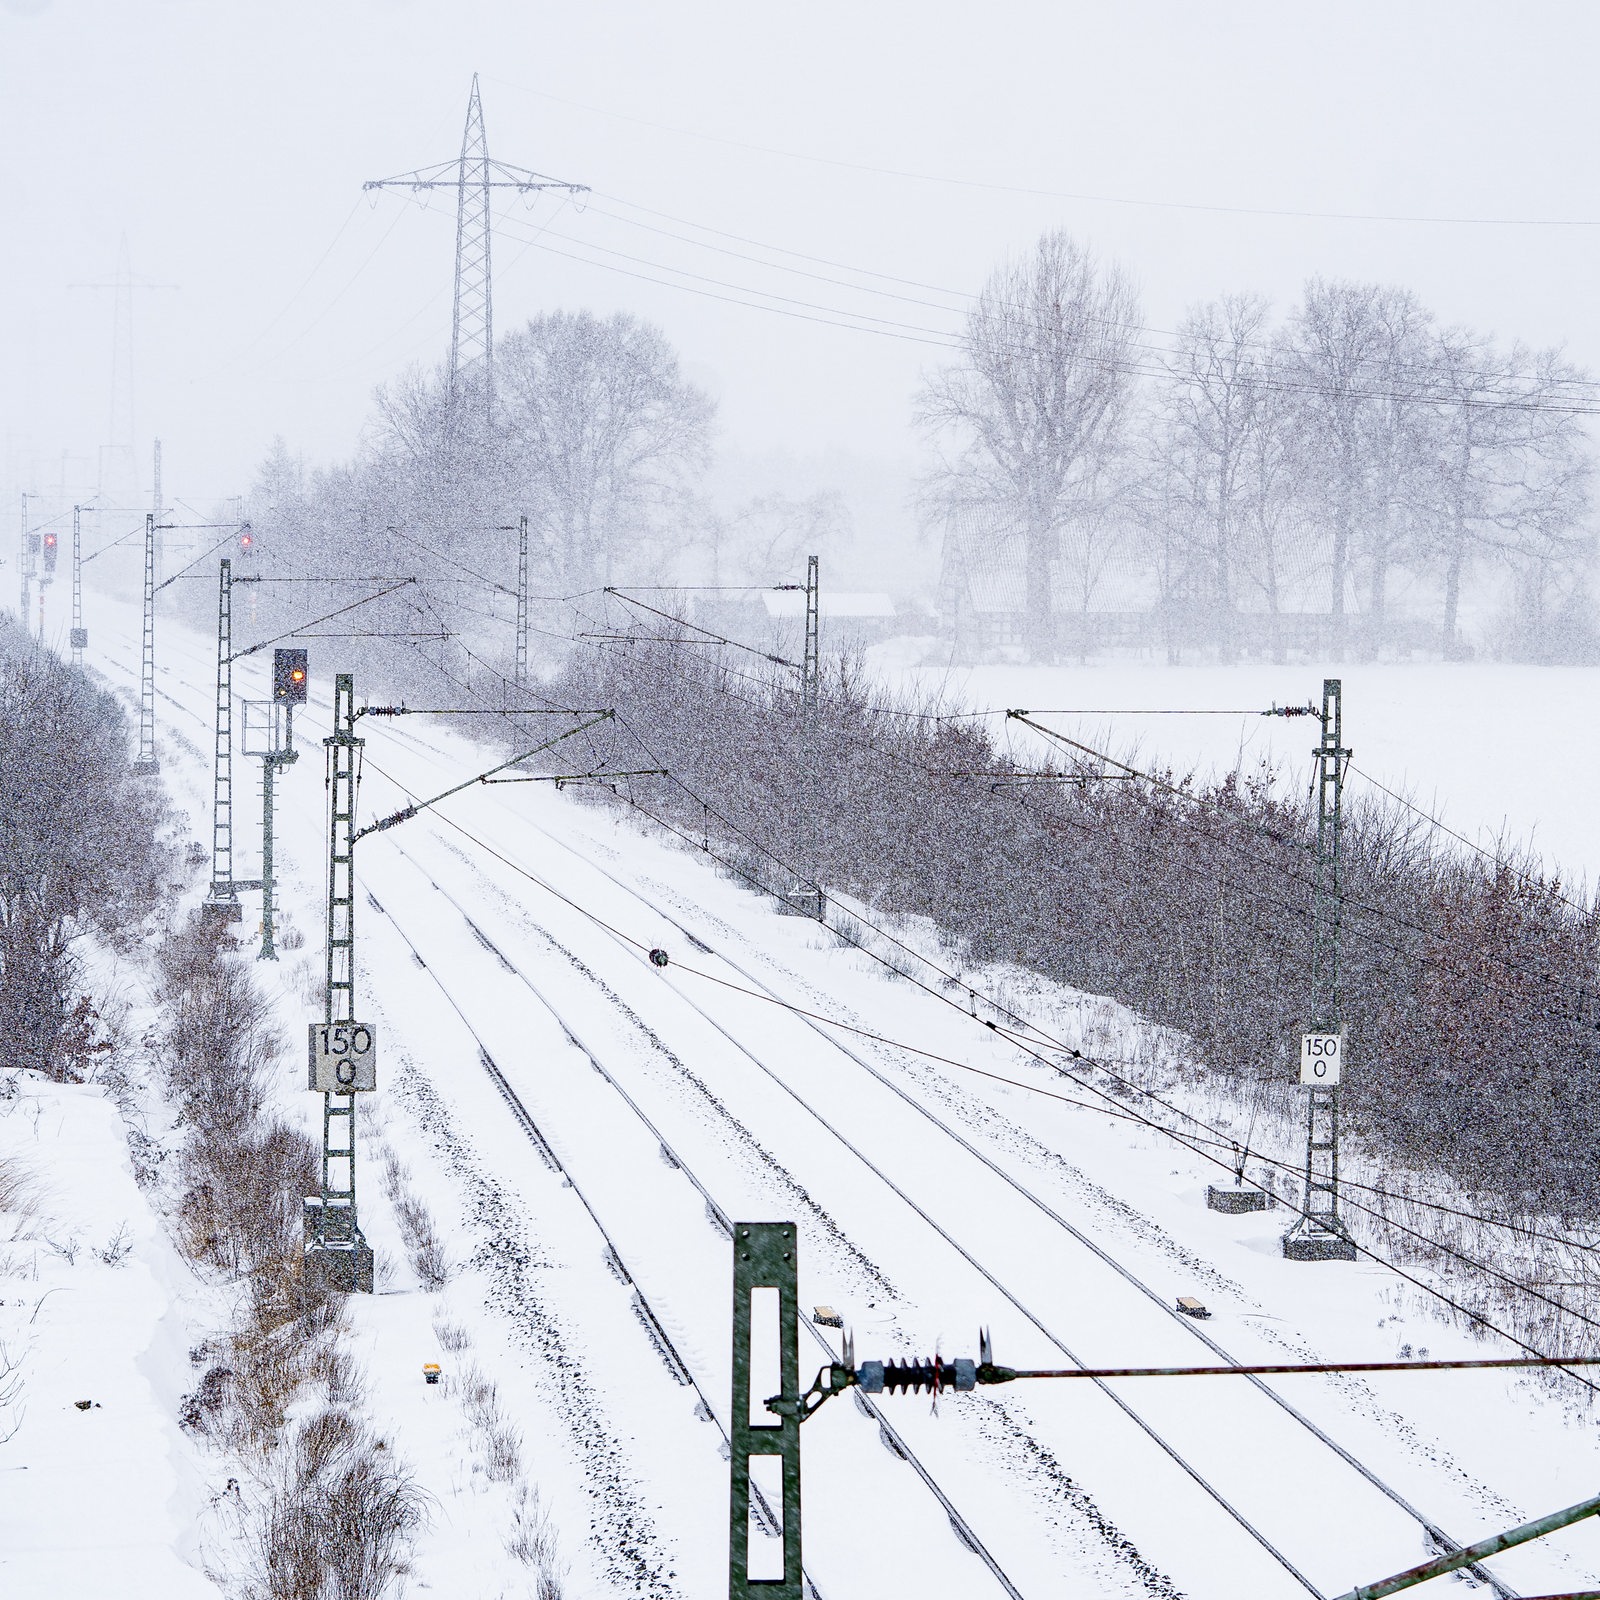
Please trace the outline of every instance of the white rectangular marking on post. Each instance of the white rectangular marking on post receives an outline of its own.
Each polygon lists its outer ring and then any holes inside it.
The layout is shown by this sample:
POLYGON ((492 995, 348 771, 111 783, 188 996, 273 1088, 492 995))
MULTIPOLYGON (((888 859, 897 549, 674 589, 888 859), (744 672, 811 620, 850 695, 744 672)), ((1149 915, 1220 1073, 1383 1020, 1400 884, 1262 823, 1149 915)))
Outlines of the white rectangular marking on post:
POLYGON ((309 1024, 308 1035, 308 1090, 339 1094, 376 1090, 375 1030, 370 1025, 353 1022, 309 1024))
POLYGON ((751 1290, 750 1390, 748 1401, 749 1424, 753 1427, 782 1427, 782 1418, 767 1408, 765 1401, 782 1393, 783 1384, 781 1358, 781 1295, 777 1287, 758 1287, 751 1290))
POLYGON ((1340 1083, 1345 1034, 1343 1029, 1335 1033, 1308 1033, 1303 1035, 1299 1081, 1302 1085, 1316 1087, 1333 1087, 1340 1083))
POLYGON ((784 1576, 785 1552, 783 1493, 783 1458, 776 1455, 753 1455, 749 1459, 752 1493, 751 1536, 747 1545, 746 1578, 754 1582, 781 1582, 784 1576), (756 1508, 757 1494, 777 1526, 775 1535, 764 1526, 756 1508))

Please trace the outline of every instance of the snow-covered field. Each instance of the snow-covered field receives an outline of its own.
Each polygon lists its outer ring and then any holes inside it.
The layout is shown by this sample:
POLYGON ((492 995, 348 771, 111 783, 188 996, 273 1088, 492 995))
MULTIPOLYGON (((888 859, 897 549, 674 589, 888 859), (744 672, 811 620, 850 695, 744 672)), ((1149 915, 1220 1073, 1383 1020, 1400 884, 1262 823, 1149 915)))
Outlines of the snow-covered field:
MULTIPOLYGON (((1600 789, 1600 739, 1595 738, 1600 669, 1440 663, 1207 666, 1172 668, 1144 662, 1046 668, 998 665, 947 669, 903 666, 893 643, 869 654, 869 663, 896 689, 946 697, 970 710, 996 710, 984 726, 1006 739, 1005 708, 1030 709, 1049 725, 1111 754, 1133 748, 1178 770, 1223 771, 1235 761, 1274 760, 1301 782, 1308 780, 1316 723, 1259 716, 1272 705, 1319 703, 1325 676, 1342 681, 1345 744, 1354 750, 1350 795, 1362 793, 1364 772, 1485 848, 1503 837, 1516 846, 1532 846, 1570 882, 1600 877, 1600 834, 1590 797, 1600 789), (1175 711, 1237 711, 1238 716, 1149 714, 1175 711)), ((1008 731, 1020 751, 1033 736, 1013 722, 1008 731)))
MULTIPOLYGON (((450 1382, 468 1359, 493 1377, 569 1569, 568 1596, 725 1594, 730 1250, 709 1214, 800 1224, 802 1302, 842 1310, 862 1357, 974 1355, 979 1324, 993 1328, 997 1361, 1018 1366, 1210 1363, 1217 1347, 1239 1360, 1392 1360, 1404 1344, 1441 1356, 1513 1353, 1442 1323, 1419 1295, 1375 1263, 1295 1265, 1278 1254, 1283 1212, 1228 1217, 1204 1208, 1214 1169, 1137 1126, 1029 1092, 1063 1085, 966 1013, 748 892, 697 855, 542 785, 473 789, 358 848, 359 1008, 380 1025, 382 1087, 368 1114, 444 1227, 456 1271, 433 1295, 411 1280, 378 1184, 364 1177, 362 1223, 385 1258, 378 1295, 350 1304, 371 1405, 435 1502, 410 1583, 461 1600, 528 1592, 507 1549, 516 1508, 475 1457, 450 1382), (1171 1310, 1177 1295, 1197 1294, 1215 1314, 1202 1326, 1171 1310), (674 1372, 637 1308, 642 1301, 683 1366, 674 1372), (447 1384, 424 1386, 420 1367, 442 1362, 447 1384)), ((1427 1523, 1461 1544, 1593 1494, 1600 1467, 1594 1423, 1524 1378, 1481 1372, 1372 1377, 1033 1383, 963 1397, 883 1399, 892 1437, 842 1399, 805 1425, 805 1567, 825 1600, 1064 1595, 1331 1596, 1427 1556, 1427 1523)), ((1418 666, 1344 669, 1348 740, 1360 766, 1461 828, 1532 837, 1570 870, 1600 871, 1585 812, 1600 760, 1580 737, 1600 674, 1418 666)), ((1314 696, 1319 669, 974 671, 950 685, 969 705, 1084 708, 1080 728, 1123 730, 1102 708, 1253 707, 1314 696)), ((120 1471, 165 1504, 162 1472, 217 1472, 159 1409, 189 1379, 182 1341, 160 1338, 161 1302, 181 1322, 184 1269, 170 1263, 135 1315, 112 1269, 74 1267, 73 1291, 105 1323, 106 1362, 145 1377, 110 1387, 147 1454, 120 1471)), ((287 1022, 309 1017, 321 972, 322 750, 331 697, 320 680, 279 795, 286 921, 306 938, 272 973, 287 1022)), ((75 1592, 39 1582, 84 1541, 109 1546, 130 1594, 185 1592, 170 1570, 191 1552, 180 1515, 108 1519, 97 1533, 38 1493, 27 1503, 29 1567, 13 1560, 15 1500, 0 1500, 0 1583, 7 1595, 75 1592)), ((199 837, 208 821, 212 645, 163 624, 157 707, 164 776, 199 837)), ((451 731, 367 719, 363 818, 446 788, 490 762, 451 731)), ((68 1408, 65 1332, 22 1336, 30 1407, 0 1469, 61 1462, 71 1428, 105 1424, 68 1408)), ((1272 748, 1303 763, 1310 724, 1162 716, 1137 726, 1145 749, 1182 765, 1272 748)), ((1491 1562, 1509 1595, 1572 1591, 1600 1583, 1600 1530, 1591 1523, 1491 1562)), ((138 657, 133 616, 96 602, 91 663, 127 692, 138 657)), ((90 1232, 138 1201, 109 1153, 103 1179, 66 1185, 90 1232)), ((1029 1014, 1070 1042, 1100 1013, 1076 995, 1035 986, 1029 1014)), ((87 1130, 108 1142, 107 1109, 91 1090, 48 1090, 87 1130)), ((314 1126, 290 1037, 283 1094, 314 1126)), ((802 1335, 803 1366, 827 1360, 820 1339, 802 1335)), ((141 1224, 133 1264, 162 1246, 141 1224)), ((5 1138, 33 1135, 15 1113, 0 1118, 5 1138)))

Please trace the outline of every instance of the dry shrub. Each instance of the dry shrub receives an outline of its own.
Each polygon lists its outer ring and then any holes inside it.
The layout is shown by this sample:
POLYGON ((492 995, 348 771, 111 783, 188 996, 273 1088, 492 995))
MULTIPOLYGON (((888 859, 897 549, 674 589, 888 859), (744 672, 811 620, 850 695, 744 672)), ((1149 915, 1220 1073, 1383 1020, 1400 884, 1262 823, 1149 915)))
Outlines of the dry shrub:
POLYGON ((0 1163, 0 1225, 4 1230, 7 1242, 16 1242, 29 1236, 33 1224, 40 1220, 42 1209, 33 1175, 21 1162, 11 1159, 0 1163))
POLYGON ((423 1287, 431 1291, 442 1288, 448 1280, 449 1267, 442 1239, 438 1235, 431 1213, 409 1185, 409 1175, 395 1153, 391 1150, 386 1152, 383 1171, 386 1191, 392 1203, 412 1270, 423 1287))
POLYGON ((547 1510, 542 1504, 537 1490, 523 1483, 518 1485, 514 1500, 512 1530, 506 1545, 507 1551, 517 1560, 537 1571, 536 1600, 563 1600, 565 1573, 559 1561, 556 1539, 547 1510))
POLYGON ((444 1321, 434 1321, 433 1330, 441 1348, 449 1353, 458 1353, 471 1347, 472 1341, 469 1331, 460 1325, 444 1321))
POLYGON ((387 1445, 342 1409, 330 1406, 301 1424, 283 1461, 280 1479, 268 1495, 255 1531, 255 1566, 249 1587, 254 1600, 379 1600, 406 1571, 411 1540, 427 1519, 427 1497, 395 1460, 387 1445))

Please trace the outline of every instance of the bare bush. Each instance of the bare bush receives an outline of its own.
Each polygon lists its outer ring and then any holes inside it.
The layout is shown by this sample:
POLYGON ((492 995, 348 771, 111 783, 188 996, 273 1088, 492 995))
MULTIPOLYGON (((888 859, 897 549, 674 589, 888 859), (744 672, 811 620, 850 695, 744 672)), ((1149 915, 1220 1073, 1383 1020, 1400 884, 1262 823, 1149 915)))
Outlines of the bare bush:
MULTIPOLYGON (((1114 1000, 1181 1043, 1182 1070, 1246 1089, 1290 1084, 1308 1014, 1315 821, 1297 786, 1262 768, 1207 781, 1154 769, 1152 781, 1093 782, 1102 767, 1092 755, 1063 755, 1052 770, 1081 782, 1016 783, 1020 766, 973 724, 938 716, 939 706, 894 702, 843 664, 826 672, 812 740, 819 881, 865 906, 861 918, 829 914, 839 934, 935 986, 950 976, 862 926, 934 928, 969 961, 1114 1000)), ((1530 858, 1467 856, 1402 806, 1348 798, 1342 846, 1343 946, 1340 1007, 1361 1062, 1341 1091, 1344 1126, 1378 1162, 1457 1189, 1490 1220, 1569 1229, 1576 1245, 1600 1219, 1600 1178, 1588 1153, 1600 1142, 1600 1106, 1582 1087, 1600 1067, 1600 913, 1530 858)), ((787 678, 752 687, 748 674, 639 641, 625 654, 573 658, 549 692, 617 708, 645 759, 680 779, 633 798, 635 808, 768 892, 785 892, 797 876, 789 845, 800 788, 792 757, 803 708, 787 678)), ((1089 1031, 1078 1050, 1127 1056, 1125 1046, 1089 1031)), ((975 999, 982 1020, 1014 1021, 975 999)), ((1417 1230, 1445 1243, 1437 1220, 1417 1230)))
POLYGON ((410 1542, 427 1521, 427 1497, 395 1460, 387 1445, 341 1408, 328 1407, 301 1424, 264 1505, 254 1535, 256 1562, 251 1587, 258 1600, 380 1600, 406 1571, 410 1542))
POLYGON ((441 1348, 450 1353, 458 1353, 471 1347, 472 1340, 468 1330, 458 1324, 436 1320, 433 1324, 433 1330, 441 1348))
POLYGON ((449 1279, 449 1265, 442 1239, 438 1235, 431 1213, 410 1186, 407 1172, 395 1153, 391 1150, 386 1152, 383 1171, 386 1191, 392 1203, 412 1270, 425 1289, 434 1290, 442 1288, 449 1279))
POLYGON ((507 1541, 507 1551, 518 1561, 537 1570, 536 1600, 562 1600, 565 1573, 560 1563, 555 1534, 537 1490, 520 1482, 514 1496, 512 1529, 507 1541))
POLYGON ((33 1226, 40 1218, 42 1213, 34 1176, 19 1160, 0 1161, 0 1223, 5 1229, 8 1242, 16 1242, 29 1236, 33 1226))

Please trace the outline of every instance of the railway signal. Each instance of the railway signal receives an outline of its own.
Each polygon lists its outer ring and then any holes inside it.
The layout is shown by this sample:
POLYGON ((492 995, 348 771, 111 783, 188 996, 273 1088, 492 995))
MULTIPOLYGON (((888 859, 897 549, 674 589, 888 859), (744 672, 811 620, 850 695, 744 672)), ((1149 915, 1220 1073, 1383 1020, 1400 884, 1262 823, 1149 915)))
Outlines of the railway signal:
POLYGON ((306 703, 308 692, 308 653, 305 649, 279 648, 274 650, 273 675, 273 699, 293 706, 306 703))
POLYGON ((58 536, 54 530, 44 532, 43 541, 43 574, 46 579, 54 576, 58 554, 58 536))

